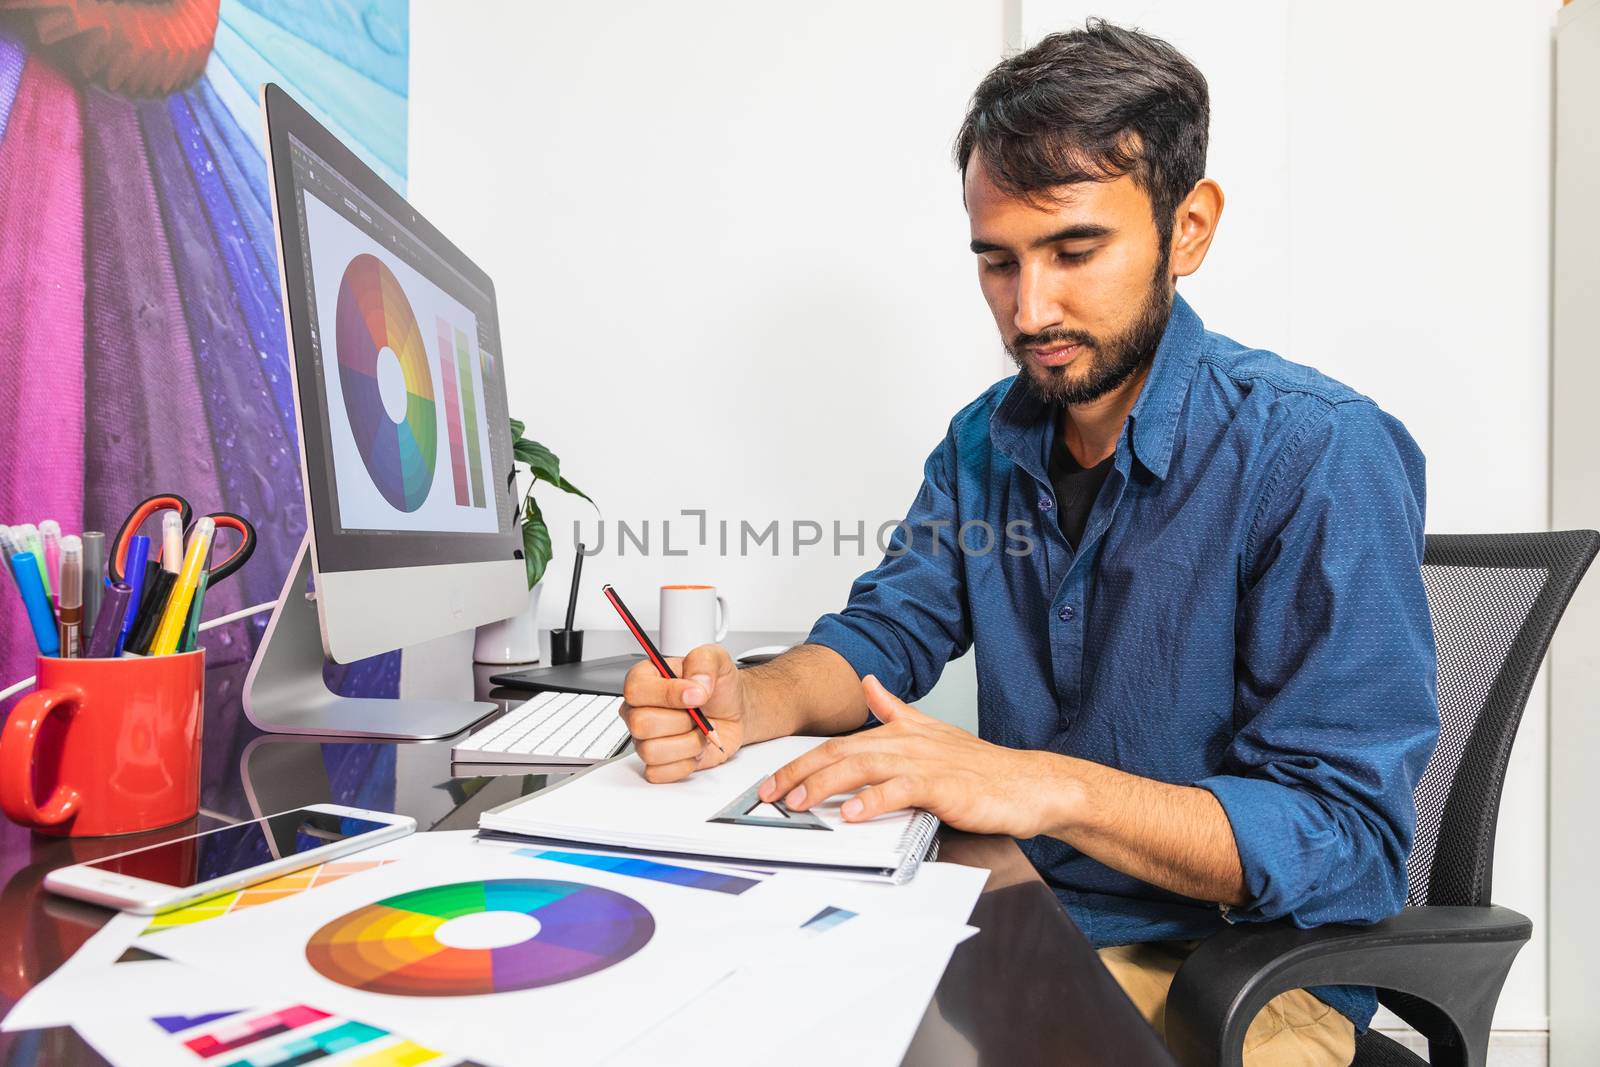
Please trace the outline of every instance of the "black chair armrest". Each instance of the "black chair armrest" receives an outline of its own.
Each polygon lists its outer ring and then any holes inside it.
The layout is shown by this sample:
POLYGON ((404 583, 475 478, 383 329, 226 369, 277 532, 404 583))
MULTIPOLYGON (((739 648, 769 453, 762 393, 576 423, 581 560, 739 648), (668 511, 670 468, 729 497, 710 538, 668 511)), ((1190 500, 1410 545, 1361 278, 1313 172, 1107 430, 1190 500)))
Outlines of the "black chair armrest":
POLYGON ((1409 908, 1386 920, 1369 926, 1333 925, 1301 930, 1285 923, 1235 925, 1207 939, 1180 967, 1169 994, 1165 1026, 1167 1042, 1181 1064, 1241 1067, 1244 1033, 1260 1009, 1277 994, 1310 986, 1346 984, 1374 986, 1411 995, 1438 1011, 1414 1011, 1408 1020, 1429 1038, 1435 1063, 1483 1064, 1494 1006, 1514 956, 1532 934, 1530 919, 1503 906, 1409 908))

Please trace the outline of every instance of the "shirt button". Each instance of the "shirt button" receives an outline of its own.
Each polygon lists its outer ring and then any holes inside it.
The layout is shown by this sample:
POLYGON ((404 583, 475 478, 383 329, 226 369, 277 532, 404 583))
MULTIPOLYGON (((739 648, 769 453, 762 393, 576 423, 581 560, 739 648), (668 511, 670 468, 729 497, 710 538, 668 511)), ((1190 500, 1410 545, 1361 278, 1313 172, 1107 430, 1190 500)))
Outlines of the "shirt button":
POLYGON ((1074 618, 1075 614, 1074 608, 1069 605, 1063 605, 1058 611, 1058 618, 1062 621, 1068 621, 1074 618))
POLYGON ((1054 503, 1050 496, 1040 496, 1038 504, 1041 511, 1049 511, 1053 509, 1054 503))

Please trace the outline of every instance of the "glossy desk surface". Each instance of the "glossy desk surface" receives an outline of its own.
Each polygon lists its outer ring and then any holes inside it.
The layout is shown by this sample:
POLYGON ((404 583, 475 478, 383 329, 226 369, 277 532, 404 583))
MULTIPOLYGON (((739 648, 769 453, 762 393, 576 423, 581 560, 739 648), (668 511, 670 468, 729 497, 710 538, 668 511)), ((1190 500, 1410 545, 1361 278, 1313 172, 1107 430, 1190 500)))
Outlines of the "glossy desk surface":
MULTIPOLYGON (((262 735, 246 722, 236 699, 236 676, 213 678, 208 693, 202 815, 170 830, 117 838, 57 839, 38 836, 0 819, 0 1014, 71 955, 111 913, 44 892, 41 881, 50 869, 304 804, 331 801, 396 811, 416 817, 420 829, 473 829, 482 810, 550 785, 556 776, 526 774, 460 779, 450 777, 450 741, 418 744, 333 742, 262 735)), ((1106 1064, 1171 1064, 1163 1045, 1107 973, 1084 938, 1011 840, 945 831, 940 859, 988 868, 993 872, 969 922, 982 931, 957 948, 908 1052, 906 1063, 937 1065, 1057 1063, 1106 1064)), ((0 1035, 0 1064, 101 1064, 105 1061, 67 1028, 0 1035)), ((429 688, 515 705, 525 694, 490 687, 488 676, 508 669, 461 665, 429 688)), ((586 638, 590 658, 630 651, 625 633, 595 631, 586 638)), ((795 634, 735 633, 727 643, 735 651, 799 639, 795 634)))

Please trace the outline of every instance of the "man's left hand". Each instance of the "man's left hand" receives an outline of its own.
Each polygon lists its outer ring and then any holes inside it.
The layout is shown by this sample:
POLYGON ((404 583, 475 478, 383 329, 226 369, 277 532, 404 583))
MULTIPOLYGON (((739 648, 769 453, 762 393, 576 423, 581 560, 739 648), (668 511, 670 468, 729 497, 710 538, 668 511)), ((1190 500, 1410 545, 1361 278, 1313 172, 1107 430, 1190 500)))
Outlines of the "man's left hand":
POLYGON ((791 810, 804 811, 837 795, 862 790, 843 804, 840 812, 847 822, 862 822, 887 812, 909 808, 925 808, 956 829, 1026 838, 1036 836, 1050 826, 1047 810, 1063 786, 1049 753, 1009 749, 986 742, 968 732, 924 714, 890 694, 873 675, 861 682, 869 707, 883 725, 860 733, 830 739, 777 771, 759 788, 762 801, 782 799, 791 810))

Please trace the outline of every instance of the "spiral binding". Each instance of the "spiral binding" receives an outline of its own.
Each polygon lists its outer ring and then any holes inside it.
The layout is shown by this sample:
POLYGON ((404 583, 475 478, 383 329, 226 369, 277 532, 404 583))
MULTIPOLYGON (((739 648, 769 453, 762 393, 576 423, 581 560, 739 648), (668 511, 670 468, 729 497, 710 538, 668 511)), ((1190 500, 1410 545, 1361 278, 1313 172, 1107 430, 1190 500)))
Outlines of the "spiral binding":
POLYGON ((904 856, 898 869, 894 872, 892 880, 895 885, 905 884, 913 878, 924 861, 930 861, 936 858, 938 849, 936 835, 940 825, 938 817, 927 811, 918 811, 901 835, 897 847, 904 851, 904 856))

